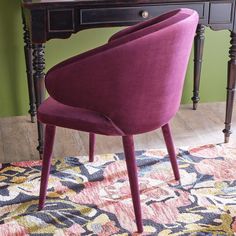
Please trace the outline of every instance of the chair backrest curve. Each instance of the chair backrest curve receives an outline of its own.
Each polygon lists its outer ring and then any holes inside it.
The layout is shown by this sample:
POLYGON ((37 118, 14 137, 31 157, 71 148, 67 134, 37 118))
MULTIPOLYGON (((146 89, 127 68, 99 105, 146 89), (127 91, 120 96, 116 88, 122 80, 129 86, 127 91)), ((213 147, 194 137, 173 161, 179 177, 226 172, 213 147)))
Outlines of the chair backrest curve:
POLYGON ((131 26, 119 31, 110 37, 109 42, 119 39, 124 36, 128 36, 133 33, 137 33, 137 31, 139 31, 145 28, 151 27, 151 26, 155 25, 157 31, 157 27, 158 29, 158 30, 169 25, 173 22, 176 22, 176 18, 178 18, 178 14, 181 10, 183 13, 183 9, 177 9, 172 11, 151 19, 147 21, 142 22, 138 24, 131 26))
POLYGON ((110 119, 126 134, 135 134, 149 131, 157 128, 167 123, 176 113, 179 107, 185 75, 198 20, 198 16, 195 11, 187 9, 181 9, 171 14, 159 24, 150 24, 149 26, 129 32, 101 47, 89 52, 81 57, 75 57, 64 62, 50 71, 46 77, 46 86, 50 95, 59 101, 65 104, 93 110, 98 112, 106 116, 110 119))
POLYGON ((74 62, 78 63, 79 61, 100 53, 118 46, 141 37, 146 34, 151 33, 150 30, 152 26, 154 26, 156 31, 160 30, 172 24, 176 23, 180 20, 184 19, 186 18, 182 15, 177 13, 179 13, 185 11, 189 11, 185 9, 177 9, 175 10, 167 13, 149 20, 135 25, 122 30, 116 33, 112 36, 111 36, 107 44, 101 46, 90 50, 70 58, 57 64, 51 68, 48 72, 48 73, 57 70, 55 69, 60 69, 66 65, 70 65, 74 62), (143 30, 142 32, 141 30, 146 28, 150 29, 145 31, 143 30))

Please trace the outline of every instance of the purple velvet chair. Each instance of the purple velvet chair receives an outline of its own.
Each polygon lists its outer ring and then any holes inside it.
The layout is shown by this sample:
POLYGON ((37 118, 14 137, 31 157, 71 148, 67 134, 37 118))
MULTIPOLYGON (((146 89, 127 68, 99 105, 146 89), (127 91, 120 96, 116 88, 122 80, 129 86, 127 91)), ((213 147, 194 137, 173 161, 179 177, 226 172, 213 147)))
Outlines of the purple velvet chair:
POLYGON ((132 196, 134 209, 138 232, 143 232, 142 219, 137 172, 134 149, 133 135, 142 133, 161 128, 169 155, 176 181, 180 179, 175 152, 170 130, 169 122, 178 110, 187 66, 198 20, 198 16, 195 11, 188 9, 179 9, 128 28, 121 31, 112 36, 107 44, 66 60, 53 67, 47 74, 45 79, 46 87, 50 97, 43 102, 39 108, 37 116, 39 121, 46 124, 45 133, 45 140, 42 169, 39 205, 39 211, 44 207, 56 126, 89 132, 90 149, 89 160, 93 162, 95 134, 122 136, 123 144, 132 196))

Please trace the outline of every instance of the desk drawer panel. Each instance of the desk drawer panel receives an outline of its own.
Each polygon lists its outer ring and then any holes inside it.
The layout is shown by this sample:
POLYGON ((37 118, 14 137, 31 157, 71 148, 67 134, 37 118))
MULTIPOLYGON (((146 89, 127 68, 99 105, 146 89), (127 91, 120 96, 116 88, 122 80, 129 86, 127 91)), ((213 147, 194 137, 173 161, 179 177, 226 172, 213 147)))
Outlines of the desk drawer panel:
POLYGON ((74 9, 66 8, 62 9, 49 9, 47 13, 48 15, 48 31, 51 32, 73 32, 75 29, 75 24, 74 9))
POLYGON ((210 9, 209 24, 229 24, 232 22, 233 18, 233 2, 225 3, 227 2, 221 2, 217 3, 210 3, 210 9))
POLYGON ((195 3, 197 4, 191 3, 193 4, 184 5, 180 4, 176 5, 156 5, 150 6, 150 5, 139 7, 127 7, 107 8, 85 9, 80 9, 80 23, 83 25, 93 24, 97 24, 122 23, 126 23, 139 22, 162 14, 168 11, 184 7, 188 7, 197 11, 201 19, 206 19, 207 17, 205 13, 207 12, 205 9, 205 3, 195 3))

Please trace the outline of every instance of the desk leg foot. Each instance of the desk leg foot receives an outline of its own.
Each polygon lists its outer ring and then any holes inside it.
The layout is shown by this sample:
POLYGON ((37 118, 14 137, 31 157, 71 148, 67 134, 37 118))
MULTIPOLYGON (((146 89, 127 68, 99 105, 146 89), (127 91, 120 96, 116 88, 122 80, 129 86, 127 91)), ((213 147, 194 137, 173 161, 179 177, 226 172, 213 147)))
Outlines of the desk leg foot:
POLYGON ((193 110, 196 110, 197 108, 198 103, 200 99, 199 94, 200 79, 201 73, 202 61, 204 44, 205 38, 204 36, 205 28, 203 25, 199 24, 196 31, 196 35, 194 39, 194 79, 193 92, 193 96, 191 99, 193 102, 193 110))
POLYGON ((24 36, 24 41, 25 45, 24 48, 25 58, 26 68, 27 80, 29 99, 29 103, 30 107, 29 111, 28 111, 31 117, 31 121, 32 123, 36 122, 34 121, 36 113, 35 98, 34 88, 33 77, 32 57, 32 44, 30 39, 30 35, 25 23, 25 19, 22 13, 23 24, 24 36))
POLYGON ((229 136, 226 136, 225 134, 224 143, 228 143, 229 141, 229 136))
POLYGON ((198 102, 193 101, 193 110, 197 110, 198 104, 198 102))
POLYGON ((39 153, 40 159, 42 159, 44 148, 44 125, 40 122, 38 120, 37 124, 38 132, 38 144, 37 149, 39 153))
POLYGON ((33 117, 31 114, 31 123, 35 123, 35 114, 33 117))
MULTIPOLYGON (((39 151, 39 157, 41 161, 43 158, 43 153, 40 153, 39 151)), ((37 148, 38 150, 38 147, 37 148)))
MULTIPOLYGON (((41 44, 33 44, 33 66, 34 72, 33 76, 34 80, 35 98, 36 102, 36 107, 37 109, 44 99, 45 95, 44 76, 45 63, 44 54, 44 46, 41 44)), ((44 137, 44 126, 41 122, 37 121, 38 135, 38 140, 39 146, 38 144, 37 151, 38 149, 40 155, 44 154, 43 153, 44 137)))
POLYGON ((234 98, 236 82, 236 34, 235 32, 231 32, 231 39, 230 43, 231 45, 229 51, 229 55, 230 59, 228 63, 228 71, 227 90, 226 110, 225 121, 225 128, 223 131, 223 132, 225 135, 225 143, 229 142, 229 138, 231 133, 231 124, 233 109, 234 98))

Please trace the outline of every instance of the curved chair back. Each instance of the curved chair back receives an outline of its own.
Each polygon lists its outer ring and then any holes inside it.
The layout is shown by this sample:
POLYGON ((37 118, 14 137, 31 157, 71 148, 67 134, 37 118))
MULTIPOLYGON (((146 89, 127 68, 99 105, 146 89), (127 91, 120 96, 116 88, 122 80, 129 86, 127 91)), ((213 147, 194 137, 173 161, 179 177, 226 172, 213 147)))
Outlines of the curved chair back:
POLYGON ((133 27, 127 31, 124 30, 114 35, 107 44, 63 62, 50 70, 46 77, 46 87, 50 95, 55 99, 64 104, 79 107, 95 111, 110 120, 126 134, 135 134, 150 131, 160 127, 167 123, 176 113, 179 107, 185 75, 191 50, 197 24, 198 24, 198 16, 195 11, 188 9, 180 9, 164 15, 162 18, 156 18, 133 27))

